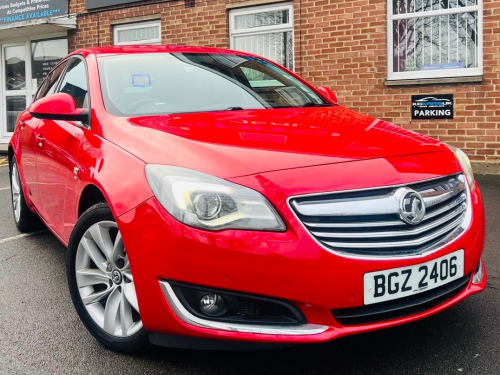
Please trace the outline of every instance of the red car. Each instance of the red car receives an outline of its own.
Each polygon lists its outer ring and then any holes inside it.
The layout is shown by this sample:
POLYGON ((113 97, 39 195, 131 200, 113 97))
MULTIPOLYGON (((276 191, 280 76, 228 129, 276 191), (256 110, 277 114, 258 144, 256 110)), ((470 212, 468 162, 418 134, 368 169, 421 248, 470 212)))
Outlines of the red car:
POLYGON ((67 248, 67 274, 69 287, 76 310, 88 330, 107 348, 128 353, 152 344, 191 348, 258 347, 289 344, 322 342, 349 335, 411 322, 443 310, 486 287, 486 273, 481 257, 485 236, 483 202, 465 153, 431 138, 352 111, 337 104, 336 96, 327 88, 315 88, 291 72, 263 58, 241 52, 195 47, 137 46, 78 50, 61 61, 44 80, 28 109, 20 114, 9 148, 13 209, 16 224, 20 231, 32 230, 43 222, 67 248))

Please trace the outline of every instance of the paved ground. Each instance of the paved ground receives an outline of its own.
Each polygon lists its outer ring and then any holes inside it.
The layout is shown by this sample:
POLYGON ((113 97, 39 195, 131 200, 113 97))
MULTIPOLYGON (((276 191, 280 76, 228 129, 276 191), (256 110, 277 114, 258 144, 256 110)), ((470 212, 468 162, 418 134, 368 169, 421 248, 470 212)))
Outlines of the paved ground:
POLYGON ((409 325, 343 339, 326 344, 269 351, 235 352, 208 352, 176 350, 157 348, 138 356, 127 356, 115 354, 100 347, 86 331, 76 315, 67 292, 64 270, 64 248, 48 231, 20 238, 11 215, 7 167, 0 167, 0 374, 179 374, 353 374, 461 374, 500 375, 500 176, 478 176, 485 200, 488 224, 488 235, 484 258, 488 266, 488 287, 485 291, 438 315, 409 325))

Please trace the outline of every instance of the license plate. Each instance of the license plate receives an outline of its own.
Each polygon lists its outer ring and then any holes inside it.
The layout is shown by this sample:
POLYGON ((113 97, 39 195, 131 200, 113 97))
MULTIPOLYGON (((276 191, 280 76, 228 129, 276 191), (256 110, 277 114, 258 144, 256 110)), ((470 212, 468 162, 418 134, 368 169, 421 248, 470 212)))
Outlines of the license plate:
POLYGON ((412 295, 433 289, 448 283, 463 276, 464 270, 464 250, 459 250, 431 261, 410 266, 368 273, 364 274, 364 304, 367 305, 396 299, 412 295))

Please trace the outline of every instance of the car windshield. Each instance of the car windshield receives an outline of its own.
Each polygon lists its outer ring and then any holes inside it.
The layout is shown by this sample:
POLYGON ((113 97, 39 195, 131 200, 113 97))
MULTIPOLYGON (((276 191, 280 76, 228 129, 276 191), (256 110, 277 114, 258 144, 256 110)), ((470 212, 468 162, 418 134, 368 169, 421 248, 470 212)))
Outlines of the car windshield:
POLYGON ((118 55, 100 57, 98 61, 101 84, 104 102, 107 112, 117 116, 130 116, 252 109, 327 106, 331 106, 310 88, 285 71, 270 63, 259 58, 229 54, 205 53, 150 53, 144 54, 118 55))

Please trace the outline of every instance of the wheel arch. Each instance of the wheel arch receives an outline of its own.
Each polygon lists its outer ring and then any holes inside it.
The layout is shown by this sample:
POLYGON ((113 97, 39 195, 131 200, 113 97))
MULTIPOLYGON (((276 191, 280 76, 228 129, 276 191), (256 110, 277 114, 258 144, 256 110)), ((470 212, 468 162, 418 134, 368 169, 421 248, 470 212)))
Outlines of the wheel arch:
POLYGON ((93 184, 88 184, 82 191, 79 201, 78 206, 78 218, 89 208, 94 205, 98 203, 103 202, 109 203, 104 194, 100 188, 93 184))
POLYGON ((12 146, 10 145, 9 144, 8 151, 8 159, 9 167, 10 167, 12 160, 14 156, 14 151, 12 146))

